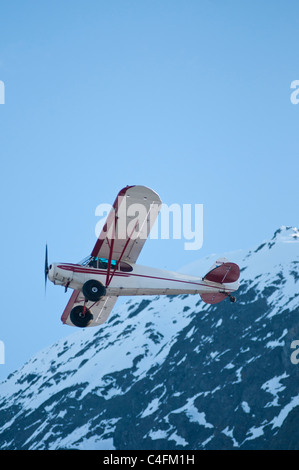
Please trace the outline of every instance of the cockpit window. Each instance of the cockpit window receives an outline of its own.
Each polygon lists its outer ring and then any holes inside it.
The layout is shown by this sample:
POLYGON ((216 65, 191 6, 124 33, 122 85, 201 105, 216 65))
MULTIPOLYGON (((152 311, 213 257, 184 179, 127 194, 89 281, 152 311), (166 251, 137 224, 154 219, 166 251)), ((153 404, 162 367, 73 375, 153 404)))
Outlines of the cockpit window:
MULTIPOLYGON (((89 257, 84 265, 92 267, 99 269, 108 269, 109 260, 105 258, 95 257, 89 257)), ((111 260, 111 269, 115 269, 117 262, 116 260, 111 260)))
MULTIPOLYGON (((100 269, 108 269, 109 260, 104 258, 95 258, 96 261, 97 259, 98 266, 96 266, 100 269)), ((115 260, 111 260, 111 269, 115 269, 116 265, 117 265, 117 261, 115 260)))
MULTIPOLYGON (((108 266, 109 260, 105 258, 97 257, 93 257, 89 256, 83 260, 79 263, 83 266, 87 266, 99 269, 108 269, 108 266)), ((117 261, 115 260, 111 260, 111 269, 113 270, 117 267, 121 271, 125 272, 129 272, 133 270, 132 266, 126 262, 120 261, 117 266, 117 261)))
POLYGON ((127 272, 129 272, 133 270, 132 266, 125 262, 121 261, 120 260, 119 267, 120 271, 127 272))
POLYGON ((91 258, 87 265, 87 266, 96 268, 98 267, 97 263, 97 259, 95 258, 91 258))

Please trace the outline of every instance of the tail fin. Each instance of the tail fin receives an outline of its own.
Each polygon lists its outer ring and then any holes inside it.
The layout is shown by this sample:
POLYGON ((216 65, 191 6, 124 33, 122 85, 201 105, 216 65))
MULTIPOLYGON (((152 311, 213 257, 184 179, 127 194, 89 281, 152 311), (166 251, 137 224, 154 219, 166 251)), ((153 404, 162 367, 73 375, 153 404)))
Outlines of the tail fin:
MULTIPOLYGON (((224 284, 236 282, 239 278, 240 274, 240 269, 238 265, 234 263, 230 262, 225 258, 219 258, 214 264, 211 268, 209 272, 204 276, 203 280, 224 284)), ((230 294, 222 292, 215 292, 213 293, 209 293, 201 294, 201 297, 204 302, 210 304, 215 304, 220 302, 226 298, 230 294)))

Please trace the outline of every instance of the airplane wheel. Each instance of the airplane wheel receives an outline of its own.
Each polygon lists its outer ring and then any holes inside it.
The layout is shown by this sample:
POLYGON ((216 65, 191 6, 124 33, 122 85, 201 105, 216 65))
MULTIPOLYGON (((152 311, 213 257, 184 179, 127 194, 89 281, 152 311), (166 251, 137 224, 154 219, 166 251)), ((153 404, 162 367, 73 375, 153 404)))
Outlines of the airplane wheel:
POLYGON ((100 300, 101 297, 105 296, 106 292, 106 288, 99 282, 95 280, 88 280, 83 286, 82 291, 84 295, 87 300, 96 302, 96 301, 100 300))
POLYGON ((88 326, 89 323, 93 320, 93 316, 89 309, 88 310, 85 306, 85 310, 84 312, 84 307, 80 305, 81 306, 77 306, 72 309, 70 315, 70 319, 75 326, 83 328, 88 326))

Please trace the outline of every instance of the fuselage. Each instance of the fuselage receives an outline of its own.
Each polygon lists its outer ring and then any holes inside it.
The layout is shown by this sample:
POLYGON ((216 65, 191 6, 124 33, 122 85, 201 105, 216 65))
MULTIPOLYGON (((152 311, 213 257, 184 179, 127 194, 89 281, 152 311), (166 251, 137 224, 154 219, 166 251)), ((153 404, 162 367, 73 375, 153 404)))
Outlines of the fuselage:
POLYGON ((134 264, 129 265, 131 269, 129 272, 125 270, 111 268, 107 275, 107 269, 100 269, 89 266, 80 264, 60 263, 54 263, 49 266, 48 277, 54 284, 72 288, 72 289, 81 290, 84 283, 89 280, 94 279, 106 286, 107 295, 118 296, 149 295, 162 295, 195 294, 210 293, 219 291, 230 293, 236 291, 239 286, 239 281, 227 284, 222 284, 205 280, 200 277, 192 276, 170 271, 134 264))

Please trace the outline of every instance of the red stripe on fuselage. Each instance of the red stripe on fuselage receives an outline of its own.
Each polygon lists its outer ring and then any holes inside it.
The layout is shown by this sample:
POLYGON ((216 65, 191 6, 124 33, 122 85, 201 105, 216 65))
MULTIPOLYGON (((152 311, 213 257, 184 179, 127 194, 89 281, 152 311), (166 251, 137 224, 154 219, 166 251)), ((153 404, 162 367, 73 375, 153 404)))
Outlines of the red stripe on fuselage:
MULTIPOLYGON (((214 287, 216 285, 211 285, 206 282, 204 283, 189 281, 182 280, 180 279, 166 278, 155 276, 146 275, 134 273, 126 273, 116 272, 113 276, 122 277, 131 277, 131 276, 166 281, 178 282, 186 284, 192 284, 197 286, 214 287)), ((72 265, 57 265, 58 268, 80 273, 91 274, 106 276, 106 270, 92 269, 85 268, 80 266, 72 265)))

